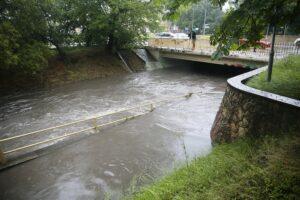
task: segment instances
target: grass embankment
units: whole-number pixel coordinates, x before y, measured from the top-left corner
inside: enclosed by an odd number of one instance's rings
[[[68,48],[64,49],[66,55],[65,59],[61,59],[54,50],[48,61],[48,67],[43,70],[34,76],[9,72],[4,72],[7,74],[3,74],[0,70],[0,94],[9,94],[15,91],[19,91],[37,88],[49,87],[66,84],[83,80],[89,80],[97,78],[110,77],[108,76],[123,74],[127,73],[122,63],[116,54],[108,53],[105,49],[89,47],[90,48],[83,47],[81,48],[78,47],[74,48]],[[132,70],[137,71],[144,70],[144,64],[134,53],[129,50],[123,50],[122,52],[126,54],[126,58]]]
[[[275,63],[273,67],[272,79],[271,83],[266,81],[267,72],[264,72],[249,80],[246,84],[251,87],[262,90],[277,94],[288,97],[300,100],[300,56],[290,56]]]
[[[143,188],[141,191],[128,199],[141,200],[167,200],[171,199],[182,200],[191,200],[196,199],[198,200],[227,199],[297,199],[300,195],[300,136],[291,134],[280,138],[271,137],[267,137],[259,141],[255,141],[248,139],[241,140],[228,144],[223,144],[215,147],[209,155],[195,160],[186,167],[184,167],[172,173],[160,181],[151,186]]]
[[[44,84],[47,86],[51,86],[60,85],[77,81],[94,79],[99,78],[107,77],[112,75],[121,74],[126,72],[122,66],[122,64],[116,56],[109,53],[101,49],[95,48],[68,48],[70,49],[65,49],[67,56],[65,60],[61,60],[56,56],[49,60],[49,64],[48,68],[44,72]]]

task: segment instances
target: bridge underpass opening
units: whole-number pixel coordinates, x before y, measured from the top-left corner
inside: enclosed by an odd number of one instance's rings
[[[253,69],[240,67],[225,65],[208,63],[204,62],[193,61],[185,60],[170,58],[162,58],[161,62],[163,63],[165,67],[170,67],[177,68],[174,70],[186,70],[192,72],[190,73],[203,74],[215,76],[225,76],[232,77],[252,70]]]

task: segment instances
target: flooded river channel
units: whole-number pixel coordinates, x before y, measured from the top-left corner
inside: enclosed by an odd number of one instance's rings
[[[46,199],[51,200],[86,199],[122,199],[123,196],[135,191],[138,186],[149,184],[169,171],[182,165],[189,160],[208,153],[211,148],[211,144],[209,132],[224,93],[227,79],[236,74],[222,71],[208,69],[212,66],[199,66],[190,67],[176,67],[107,78],[71,84],[51,89],[17,94],[0,98],[0,138],[7,137],[41,129],[130,106],[134,106],[147,100],[153,100],[167,96],[174,96],[200,92],[187,99],[178,99],[160,105],[152,112],[115,126],[106,128],[99,133],[91,135],[36,159],[13,167],[0,172],[0,199],[23,200]]]

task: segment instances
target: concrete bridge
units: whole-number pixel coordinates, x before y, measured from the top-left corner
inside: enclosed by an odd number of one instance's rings
[[[155,58],[160,61],[163,61],[163,58],[168,58],[182,60],[201,62],[208,63],[226,65],[235,67],[248,68],[258,68],[267,65],[269,57],[270,48],[260,49],[256,49],[256,52],[252,49],[240,51],[230,51],[230,55],[224,57],[219,60],[212,60],[211,56],[216,49],[216,47],[212,46],[207,38],[199,39],[196,40],[196,46],[195,50],[191,50],[191,41],[188,39],[159,38],[158,38],[150,38],[148,41],[148,47],[146,47],[147,51]],[[275,45],[275,59],[280,59],[287,56],[291,54],[299,54],[293,43],[279,43]]]
[[[163,58],[167,58],[190,61],[202,62],[207,63],[225,65],[234,67],[245,68],[251,68],[253,69],[261,67],[267,65],[268,61],[267,59],[249,58],[245,57],[233,56],[228,56],[224,57],[219,60],[214,60],[210,57],[213,54],[201,51],[194,51],[183,49],[166,48],[152,47],[146,47],[147,51],[157,60],[161,61],[163,64]]]

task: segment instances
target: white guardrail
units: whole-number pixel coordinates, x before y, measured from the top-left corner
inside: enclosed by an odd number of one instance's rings
[[[167,102],[178,99],[183,98],[187,98],[191,97],[193,93],[188,93],[188,94],[177,96],[170,96],[155,100],[156,101],[150,101],[144,102],[136,106],[129,107],[120,109],[116,111],[111,112],[96,116],[90,117],[72,122],[67,123],[39,130],[17,135],[10,137],[0,139],[0,163],[5,164],[6,160],[6,156],[13,153],[18,152],[34,147],[47,143],[63,139],[77,134],[84,133],[91,130],[95,130],[95,134],[99,128],[108,126],[123,122],[137,117],[153,111],[156,105],[160,103]],[[72,132],[67,133],[54,137],[50,137],[44,140],[40,141],[34,143],[8,150],[4,150],[1,148],[2,144],[7,142],[21,139],[25,139],[30,136],[41,134],[52,133],[48,131],[53,131],[57,129],[74,125],[88,121],[92,122],[92,126],[84,129]],[[131,114],[121,118],[105,123],[101,124],[97,124],[97,119],[107,116],[127,111],[131,111],[140,108],[144,108],[144,112],[140,114]]]

